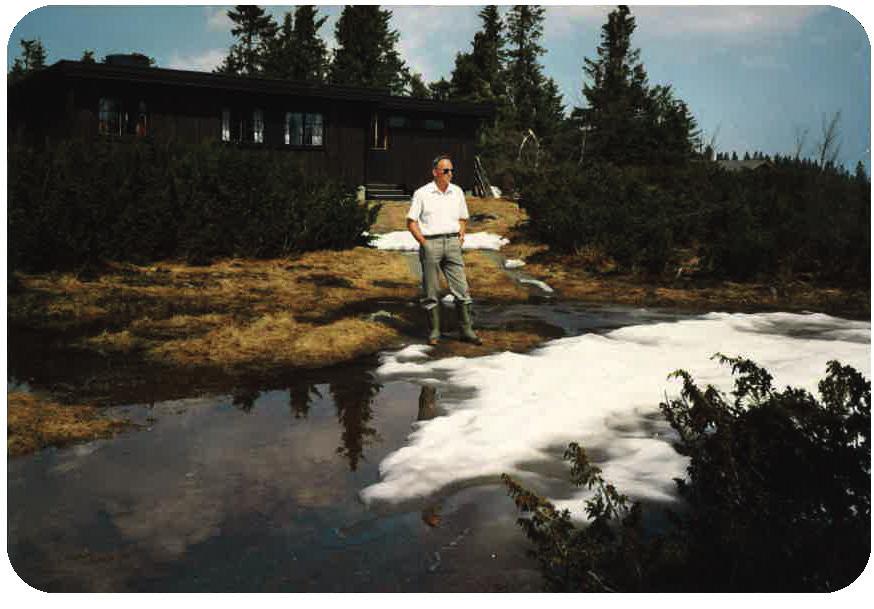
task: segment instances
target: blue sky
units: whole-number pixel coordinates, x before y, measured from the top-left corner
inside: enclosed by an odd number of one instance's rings
[[[631,6],[638,26],[634,39],[652,84],[672,84],[679,97],[687,102],[708,138],[715,134],[718,151],[788,153],[794,149],[797,131],[808,129],[808,155],[819,137],[824,116],[841,111],[841,160],[851,171],[860,159],[870,168],[870,42],[860,22],[842,9],[824,6]],[[20,18],[11,33],[7,49],[7,67],[20,54],[19,39],[40,38],[47,49],[50,64],[61,59],[78,59],[86,48],[95,50],[98,58],[109,53],[139,51],[156,58],[158,66],[209,71],[220,62],[232,40],[225,6],[53,6],[39,8],[24,16],[8,15],[12,23]],[[429,81],[450,76],[456,51],[469,50],[473,34],[477,31],[479,6],[384,6],[392,11],[394,27],[401,33],[400,48],[407,63]],[[594,57],[602,26],[612,6],[548,5],[543,39],[545,72],[558,81],[568,110],[582,103],[583,57]],[[342,6],[322,6],[319,11],[329,18],[321,32],[329,46],[333,46],[333,27]],[[269,6],[278,22],[289,6]]]

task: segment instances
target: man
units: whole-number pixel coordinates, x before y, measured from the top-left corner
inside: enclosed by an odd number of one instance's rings
[[[457,309],[461,341],[482,344],[472,327],[470,308],[472,300],[469,294],[462,255],[462,247],[469,215],[463,192],[458,186],[451,184],[454,169],[451,158],[447,155],[441,155],[432,162],[432,172],[434,181],[420,188],[414,193],[407,219],[407,228],[420,245],[419,256],[422,267],[422,280],[423,296],[420,303],[427,313],[429,332],[428,343],[436,346],[440,337],[440,304],[438,299],[439,279],[438,269],[442,270],[446,278]]]

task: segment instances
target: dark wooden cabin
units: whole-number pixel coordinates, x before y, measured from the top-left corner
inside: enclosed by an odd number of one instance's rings
[[[188,142],[218,141],[242,147],[283,150],[296,157],[312,172],[339,178],[351,186],[367,185],[368,198],[400,198],[431,179],[430,162],[441,153],[451,154],[458,172],[455,181],[466,190],[472,189],[476,133],[481,122],[493,116],[493,108],[484,104],[452,103],[395,96],[379,90],[156,68],[138,63],[136,56],[110,56],[104,65],[63,60],[14,84],[9,91],[9,137],[34,143],[69,138],[130,138],[175,139]]]

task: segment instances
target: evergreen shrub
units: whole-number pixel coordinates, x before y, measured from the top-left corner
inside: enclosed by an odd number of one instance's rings
[[[370,227],[378,210],[365,208],[357,202],[353,189],[322,175],[307,175],[293,158],[279,151],[240,149],[222,145],[142,142],[66,141],[41,150],[19,147],[10,148],[8,206],[9,258],[11,267],[37,271],[80,268],[107,260],[143,262],[174,258],[202,264],[216,257],[278,257],[309,250],[349,248],[364,243],[362,233]]]
[[[834,591],[850,585],[864,570],[870,555],[871,527],[871,383],[853,368],[829,361],[826,376],[819,384],[820,400],[800,388],[774,389],[771,374],[747,359],[718,356],[735,374],[735,387],[730,398],[711,386],[700,388],[684,370],[673,374],[684,382],[680,397],[663,402],[660,408],[676,434],[675,448],[690,459],[686,479],[676,481],[682,502],[657,526],[652,525],[654,508],[633,502],[605,480],[580,446],[571,444],[564,458],[572,464],[571,481],[593,491],[585,506],[589,522],[580,527],[569,515],[505,475],[504,481],[522,515],[518,522],[534,545],[531,553],[538,561],[548,589],[566,591]]]

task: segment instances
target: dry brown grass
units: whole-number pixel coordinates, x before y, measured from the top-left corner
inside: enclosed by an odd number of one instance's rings
[[[483,342],[482,346],[463,342],[451,336],[442,338],[430,355],[436,358],[459,356],[464,357],[476,357],[508,351],[519,353],[524,353],[538,346],[548,339],[556,337],[550,335],[546,335],[533,330],[492,330],[476,329],[476,332]]]
[[[397,344],[401,337],[397,331],[378,322],[355,318],[346,318],[327,324],[300,323],[290,313],[262,316],[250,323],[234,324],[218,328],[198,337],[156,343],[147,353],[154,358],[185,366],[214,365],[225,368],[244,369],[248,367],[288,366],[301,367],[319,367],[356,358]]]
[[[7,446],[7,456],[17,456],[31,453],[47,446],[58,446],[112,436],[133,426],[129,421],[106,418],[94,407],[78,405],[63,405],[43,399],[31,394],[20,392],[7,392],[7,425],[8,429]]]
[[[517,225],[527,217],[516,203],[503,199],[483,199],[475,197],[466,197],[469,212],[472,218],[468,227],[469,232],[490,232],[504,236],[508,236]],[[383,233],[406,230],[406,216],[410,205],[409,201],[387,201],[383,203],[376,221],[371,229],[371,233]],[[495,217],[478,220],[475,218],[481,215]]]
[[[170,261],[151,266],[116,265],[91,282],[70,274],[20,275],[21,289],[9,297],[9,321],[31,327],[78,333],[77,344],[101,351],[138,352],[149,359],[177,365],[239,367],[265,364],[318,366],[343,361],[378,350],[397,341],[400,334],[384,325],[355,317],[320,323],[353,304],[374,299],[408,300],[417,296],[420,286],[401,255],[364,248],[350,250],[310,252],[290,260],[222,260],[208,266],[196,267]]]
[[[494,262],[486,253],[478,251],[470,251],[464,253],[465,270],[471,293],[475,299],[480,300],[486,299],[499,302],[517,302],[526,300],[528,291]]]

